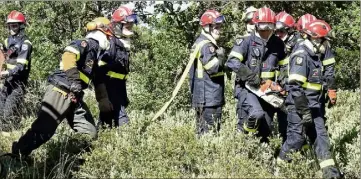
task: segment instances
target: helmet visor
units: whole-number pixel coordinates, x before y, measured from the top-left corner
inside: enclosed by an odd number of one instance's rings
[[[9,23],[7,24],[10,29],[19,29],[20,26],[19,23]]]
[[[138,24],[138,19],[137,14],[132,14],[128,16],[125,18],[125,20],[127,23],[131,23]]]
[[[222,15],[220,16],[215,19],[215,23],[224,23],[226,21],[224,16]]]

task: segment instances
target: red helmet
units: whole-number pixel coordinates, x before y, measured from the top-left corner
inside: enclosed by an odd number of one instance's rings
[[[329,24],[322,20],[315,20],[308,23],[307,23],[304,29],[304,33],[305,33],[314,38],[326,38],[326,39],[330,38],[331,28]]]
[[[318,19],[314,16],[310,14],[306,14],[302,16],[298,19],[297,24],[297,30],[299,31],[303,30],[304,27],[305,29],[305,25],[310,22]]]
[[[225,17],[218,12],[219,11],[213,10],[207,10],[201,17],[200,21],[200,25],[203,26],[215,24],[224,23],[225,21]]]
[[[253,22],[257,24],[258,23],[275,23],[275,13],[270,9],[266,7],[264,7],[259,9],[254,13],[253,18]]]
[[[289,29],[293,27],[294,27],[295,23],[295,21],[293,17],[289,14],[284,11],[281,12],[275,16],[276,22],[276,29]]]
[[[125,6],[120,6],[117,10],[116,9],[112,15],[111,20],[111,21],[117,23],[129,23],[133,22],[133,23],[137,24],[138,20],[137,19],[137,15],[133,13],[133,10]]]
[[[7,23],[21,23],[25,24],[26,22],[25,16],[20,12],[15,10],[14,10],[10,12],[7,18],[6,24]]]

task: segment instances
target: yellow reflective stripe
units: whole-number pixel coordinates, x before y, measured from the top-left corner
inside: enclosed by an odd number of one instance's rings
[[[322,89],[322,85],[320,84],[314,83],[306,82],[301,86],[304,88],[315,90],[321,90]]]
[[[224,72],[220,72],[216,73],[212,75],[209,76],[212,77],[224,76]]]
[[[304,76],[297,74],[290,74],[288,80],[289,81],[295,80],[298,81],[305,83],[307,80],[308,79]]]
[[[4,41],[5,47],[8,47],[8,39],[7,37]]]
[[[75,48],[71,46],[67,46],[64,51],[66,51],[76,54],[76,60],[79,60],[80,58],[80,51]]]
[[[19,58],[17,59],[17,63],[20,63],[26,65],[28,64],[28,60],[27,59]]]
[[[200,50],[204,44],[205,45],[207,43],[212,42],[208,40],[204,40],[200,42],[196,45],[196,46],[193,52],[190,57],[192,59],[196,58],[198,60],[197,63],[197,77],[199,78],[203,78],[203,68],[202,63],[199,59],[201,54],[200,55]]]
[[[31,46],[32,44],[29,40],[25,40],[24,43],[29,43]]]
[[[285,65],[289,63],[289,57],[286,58],[278,62],[278,65]]]
[[[201,60],[198,59],[197,64],[197,77],[199,78],[203,78],[203,69]]]
[[[332,159],[328,159],[326,160],[325,160],[321,162],[320,163],[320,168],[322,169],[329,166],[334,166],[335,164],[334,160]]]
[[[64,91],[56,87],[53,87],[52,90],[56,91],[61,93],[62,95],[67,96],[68,93],[67,93]]]
[[[248,132],[255,133],[257,130],[257,128],[253,129],[248,128],[245,122],[243,125],[243,129],[247,131]]]
[[[124,74],[117,73],[112,71],[110,71],[106,74],[109,76],[113,78],[115,78],[123,80],[128,78],[128,75]]]
[[[273,78],[275,76],[275,72],[261,72],[261,78]]]
[[[212,41],[207,40],[204,40],[200,42],[196,45],[196,46],[193,52],[191,53],[190,58],[193,59],[197,58],[198,55],[202,46],[207,43]]]
[[[6,63],[6,68],[11,70],[15,68],[16,66],[17,65],[7,64]]]
[[[329,58],[331,59],[323,60],[322,63],[324,65],[328,65],[332,64],[336,62],[334,58]]]
[[[81,80],[87,84],[89,84],[90,80],[83,72],[79,71],[80,76],[79,77]]]
[[[108,64],[106,62],[99,60],[98,65],[98,66],[102,66]]]
[[[204,64],[204,69],[207,70],[211,69],[211,68],[219,62],[218,58],[214,57],[214,58],[205,65]]]
[[[233,51],[231,51],[230,56],[233,56],[237,58],[242,62],[243,60],[243,55],[240,53]]]

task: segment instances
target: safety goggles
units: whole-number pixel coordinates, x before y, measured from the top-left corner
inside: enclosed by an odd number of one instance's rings
[[[20,27],[21,26],[17,23],[10,23],[8,24],[7,24],[10,29],[16,29]]]
[[[280,30],[288,28],[287,27],[283,22],[277,21],[276,24],[276,30]]]
[[[125,20],[127,23],[131,23],[138,24],[138,19],[137,14],[132,14],[128,16],[126,16]]]
[[[222,23],[226,22],[225,18],[222,14],[221,16],[219,16],[215,19],[215,23],[218,24],[218,23]]]
[[[258,30],[274,30],[275,28],[275,24],[271,23],[258,23],[257,26]]]

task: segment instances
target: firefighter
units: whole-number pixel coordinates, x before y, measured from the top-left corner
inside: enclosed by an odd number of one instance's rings
[[[113,120],[115,126],[120,126],[129,122],[129,119],[125,109],[128,105],[129,101],[127,96],[126,83],[128,77],[129,71],[130,42],[130,38],[134,33],[132,30],[133,25],[137,23],[137,15],[133,13],[133,11],[127,7],[121,6],[112,14],[111,21],[111,25],[110,25],[115,36],[112,36],[110,40],[110,49],[104,54],[99,62],[99,74],[96,75],[99,80],[99,84],[95,88],[97,100],[99,104],[100,114],[100,124],[104,125],[105,124],[112,126]]]
[[[287,91],[285,84],[286,84],[288,76],[288,63],[289,59],[288,58],[293,48],[299,39],[299,34],[297,30],[296,31],[296,26],[294,18],[289,14],[284,11],[283,11],[276,15],[275,20],[276,18],[276,27],[275,34],[281,39],[282,39],[285,44],[286,50],[286,58],[279,61],[278,64],[278,69],[276,72],[276,80],[285,91]],[[277,112],[277,116],[279,123],[278,127],[279,133],[280,133],[282,138],[282,142],[286,141],[287,133],[286,135],[287,129],[287,112],[278,109]],[[286,97],[285,95],[284,98]]]
[[[295,25],[297,30],[296,34],[297,35],[295,36],[299,38],[295,41],[298,42],[293,46],[292,50],[295,49],[299,42],[302,42],[304,38],[308,37],[307,36],[303,31],[304,28],[306,24],[312,21],[317,20],[317,18],[313,15],[308,13],[306,14],[305,14],[300,17]]]
[[[275,69],[276,71],[278,61],[285,58],[285,46],[281,39],[274,35],[275,23],[275,14],[271,9],[264,7],[256,11],[253,17],[253,21],[255,24],[256,31],[246,38],[241,38],[237,39],[230,54],[226,63],[226,67],[236,73],[235,92],[235,96],[238,100],[237,106],[238,124],[238,130],[246,133],[259,131],[257,135],[262,137],[261,140],[267,142],[272,130],[272,119],[276,109],[268,103],[257,96],[249,89],[246,88],[246,83],[250,86],[256,89],[260,89],[264,90],[270,88],[281,92],[280,86],[274,82],[275,80]]]
[[[1,49],[4,53],[6,58],[5,63],[5,69],[1,71],[0,78],[4,79],[4,83],[1,89],[0,94],[0,122],[0,130],[9,131],[13,127],[17,127],[20,122],[20,117],[18,117],[18,110],[20,103],[21,103],[25,93],[25,89],[27,85],[31,66],[32,45],[29,39],[25,34],[26,19],[24,15],[20,12],[13,10],[7,17],[6,25],[10,33],[10,35],[4,40],[4,44]]]
[[[324,67],[323,74],[323,84],[324,88],[323,89],[325,94],[327,93],[327,95],[322,95],[321,96],[320,100],[322,101],[326,101],[326,103],[320,103],[323,105],[322,110],[323,113],[326,113],[326,109],[325,111],[326,106],[331,107],[336,104],[337,98],[337,92],[335,84],[335,65],[336,63],[334,54],[331,48],[331,46],[329,42],[334,38],[334,33],[332,29],[328,35],[329,40],[325,42],[325,47],[324,45],[325,50],[321,54],[322,63]],[[316,17],[310,14],[306,14],[302,16],[301,16],[297,22],[297,29],[300,35],[299,37],[300,37],[295,46],[296,46],[306,38],[307,36],[303,31],[306,24],[312,21],[317,20]]]
[[[255,27],[255,26],[252,20],[254,13],[258,10],[255,7],[251,6],[246,9],[246,10],[242,15],[242,20],[246,25],[246,34],[244,35],[250,35],[253,31],[254,33]]]
[[[283,160],[291,161],[288,155],[291,151],[300,149],[305,141],[304,134],[308,135],[315,148],[315,150],[324,178],[341,178],[340,173],[336,166],[331,154],[330,147],[330,143],[325,124],[324,112],[322,110],[322,106],[324,102],[319,100],[322,95],[323,76],[322,71],[323,66],[322,61],[322,55],[325,51],[329,38],[330,26],[324,21],[318,19],[306,24],[303,31],[306,35],[305,40],[299,44],[290,57],[289,68],[288,89],[289,91],[286,102],[288,113],[288,119],[289,123],[288,128],[287,140],[282,146],[278,159],[281,164]]]
[[[225,58],[225,53],[223,48],[218,46],[217,43],[221,33],[221,27],[225,20],[224,16],[215,10],[208,10],[201,16],[200,23],[202,27],[202,31],[192,47],[192,51],[191,58],[195,58],[195,62],[193,64],[189,73],[190,77],[190,88],[192,96],[192,107],[196,108],[197,122],[197,134],[201,135],[211,130],[218,131],[220,130],[222,111],[222,107],[225,103],[224,92],[224,72],[223,70]]]
[[[88,134],[94,139],[97,134],[95,125],[90,112],[86,105],[82,100],[83,96],[83,90],[87,88],[92,78],[94,69],[97,68],[98,58],[104,51],[109,49],[109,44],[108,37],[112,35],[109,29],[110,20],[101,17],[95,19],[87,24],[87,28],[89,31],[84,39],[74,40],[65,48],[61,58],[60,68],[50,75],[48,79],[49,84],[44,95],[38,117],[27,131],[18,141],[13,143],[12,148],[12,153],[16,155],[28,156],[34,150],[49,140],[54,134],[58,126],[65,117],[69,124],[76,132]],[[75,111],[83,113],[87,117],[76,117]]]

